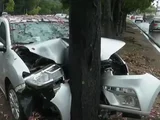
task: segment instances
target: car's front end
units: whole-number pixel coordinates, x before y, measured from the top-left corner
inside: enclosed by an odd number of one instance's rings
[[[17,86],[15,90],[16,90],[18,98],[19,98],[20,104],[26,117],[28,118],[33,115],[34,112],[41,115],[41,117],[45,118],[56,118],[60,120],[70,120],[70,112],[71,100],[71,96],[70,87],[67,80],[65,78],[64,73],[61,67],[56,64],[53,64],[43,69],[25,77],[24,78],[25,82],[23,85]]]
[[[24,113],[27,118],[34,115],[35,112],[43,117],[47,118],[49,117],[53,119],[58,118],[56,119],[63,120],[70,120],[70,116],[71,96],[70,87],[64,73],[63,69],[65,61],[65,49],[67,49],[66,43],[61,39],[66,35],[68,35],[68,26],[64,23],[69,23],[61,20],[59,21],[53,16],[7,16],[9,23],[10,29],[10,33],[9,37],[11,40],[11,48],[9,48],[8,53],[10,55],[10,59],[8,65],[12,66],[11,67],[6,76],[9,78],[18,98],[20,108],[22,108],[20,113]]]

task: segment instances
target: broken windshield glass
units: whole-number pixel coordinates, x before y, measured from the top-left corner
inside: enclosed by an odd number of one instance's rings
[[[12,23],[10,24],[11,30],[11,39],[13,44],[16,43],[27,43],[40,42],[50,40],[57,38],[59,38],[68,37],[69,33],[69,30],[68,23],[64,23],[64,24],[56,22],[24,22],[22,23]]]

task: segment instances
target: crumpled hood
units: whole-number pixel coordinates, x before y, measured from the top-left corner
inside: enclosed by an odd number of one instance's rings
[[[42,42],[38,42],[31,44],[23,45],[28,48],[30,52],[34,53],[41,56],[55,61],[56,63],[61,64],[63,63],[65,59],[66,49],[68,45],[64,42],[63,41],[62,39],[58,38],[59,39],[55,39]]]
[[[114,39],[104,38],[102,36],[101,41],[101,59],[102,61],[105,60],[109,59],[111,55],[115,53],[122,48],[125,44],[125,42],[118,40]]]
[[[34,53],[43,57],[53,60],[57,63],[60,64],[64,63],[66,55],[67,57],[68,55],[68,48],[67,50],[68,44],[66,42],[59,38],[58,39],[50,40],[43,42],[39,42],[31,44],[25,45],[24,46],[28,48],[30,52]],[[101,60],[105,60],[109,59],[111,55],[118,51],[120,49],[125,45],[125,42],[113,39],[105,38],[101,38]]]

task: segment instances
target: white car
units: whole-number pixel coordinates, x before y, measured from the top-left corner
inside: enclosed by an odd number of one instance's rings
[[[64,19],[67,18],[68,20],[69,16],[67,14],[59,13],[54,16],[57,17]]]
[[[68,83],[65,79],[64,73],[62,67],[59,65],[64,61],[60,58],[64,58],[58,53],[64,53],[65,43],[61,38],[68,35],[68,27],[65,27],[65,23],[60,22],[52,16],[27,16],[4,16],[0,17],[0,80],[0,87],[9,102],[12,114],[14,120],[24,120],[29,118],[34,112],[43,114],[43,118],[44,117],[49,117],[49,116],[53,119],[58,119],[59,117],[63,120],[70,120],[70,116],[71,96],[70,88]],[[47,110],[50,114],[45,116],[44,111]]]
[[[139,21],[141,22],[145,21],[143,19],[143,16],[136,16],[135,18],[135,22]]]

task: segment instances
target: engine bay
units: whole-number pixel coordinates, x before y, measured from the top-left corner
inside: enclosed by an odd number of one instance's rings
[[[32,73],[44,68],[45,67],[51,64],[52,64],[56,63],[54,61],[40,56],[29,51],[28,48],[27,48],[23,46],[17,46],[12,48],[24,62],[29,69],[30,71],[30,73]]]

